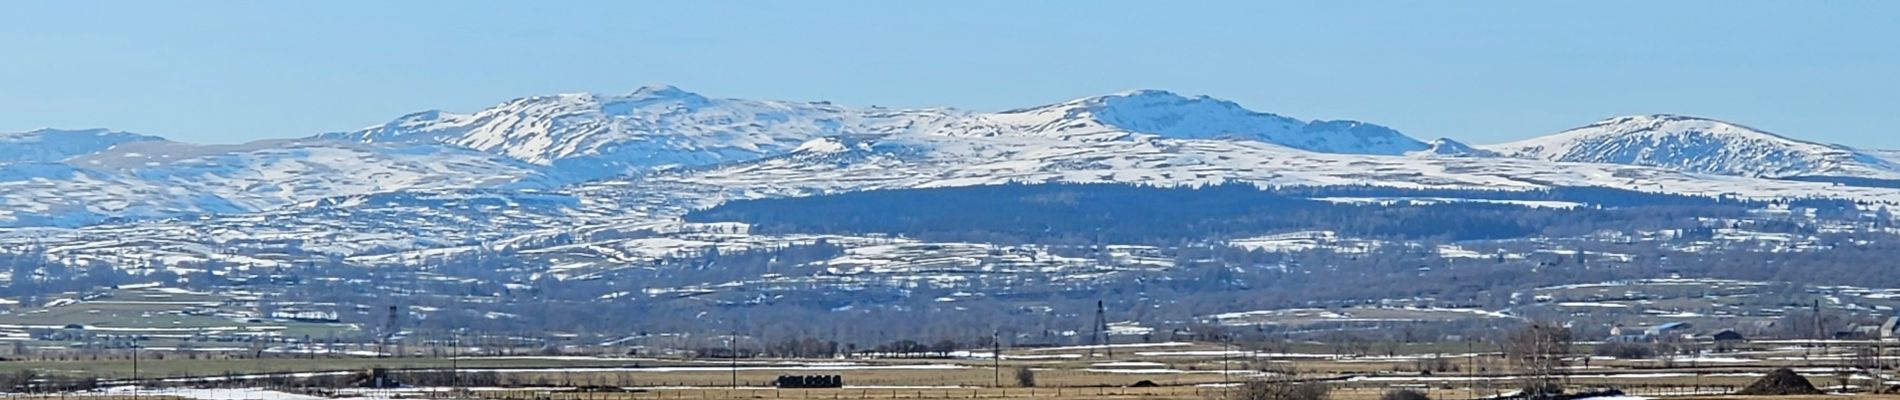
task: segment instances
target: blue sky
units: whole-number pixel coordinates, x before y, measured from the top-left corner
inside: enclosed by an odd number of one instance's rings
[[[1157,88],[1234,100],[1252,109],[1308,119],[1358,119],[1391,126],[1423,139],[1450,137],[1476,143],[1500,142],[1548,133],[1615,115],[1666,112],[1714,117],[1805,139],[1900,149],[1900,23],[1900,1],[1768,2],[1738,1],[1412,2],[1139,2],[1051,1],[917,2],[342,1],[148,2],[45,1],[0,4],[0,132],[50,127],[109,127],[197,142],[236,142],[358,128],[424,109],[471,111],[515,97],[576,91],[623,92],[647,84],[671,84],[710,96],[834,101],[852,105],[939,106],[994,111],[1138,88]]]

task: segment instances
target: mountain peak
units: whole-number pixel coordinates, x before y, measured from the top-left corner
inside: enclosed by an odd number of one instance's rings
[[[468,115],[425,110],[358,131],[323,134],[322,138],[387,143],[440,143],[499,154],[538,165],[616,173],[668,166],[692,166],[760,158],[788,152],[814,138],[852,134],[884,135],[911,132],[928,132],[949,136],[1034,136],[1083,141],[1121,140],[1137,134],[1182,139],[1232,139],[1261,141],[1304,150],[1338,153],[1399,155],[1427,146],[1386,127],[1354,121],[1306,121],[1246,109],[1234,102],[1206,96],[1189,96],[1163,90],[1138,90],[1072,100],[1047,106],[985,114],[942,109],[897,109],[841,107],[829,103],[709,98],[668,85],[651,85],[620,95],[578,93],[518,98]]]
[[[1067,113],[1082,113],[1109,108],[1169,106],[1208,106],[1244,110],[1236,103],[1204,95],[1189,96],[1166,90],[1156,89],[1135,89],[1120,92],[1079,98],[1051,104],[1002,111],[996,114],[1015,114],[1044,113],[1052,111]]]
[[[1717,119],[1670,114],[1649,114],[1613,117],[1547,136],[1486,147],[1506,156],[1568,162],[1606,163],[1660,167],[1690,172],[1743,176],[1784,177],[1815,175],[1844,175],[1878,177],[1900,177],[1900,171],[1887,162],[1868,162],[1879,158],[1867,156],[1847,147],[1798,140]]]
[[[696,93],[683,90],[671,85],[659,84],[657,85],[650,85],[637,88],[625,96],[629,98],[704,98]]]
[[[586,92],[572,92],[515,98],[483,111],[488,112],[512,112],[531,109],[536,109],[567,113],[598,111],[613,114],[646,105],[666,103],[681,103],[696,106],[703,106],[712,103],[712,99],[669,85],[649,85],[621,94]],[[437,111],[432,110],[413,114],[402,117],[448,115]]]
[[[1554,145],[1568,142],[1616,139],[1651,142],[1663,142],[1689,140],[1760,140],[1782,142],[1789,145],[1821,147],[1832,147],[1836,146],[1798,140],[1734,123],[1712,118],[1672,114],[1645,114],[1610,117],[1582,126],[1547,136],[1499,146],[1538,145]]]
[[[159,137],[99,128],[71,130],[48,128],[43,128],[25,132],[0,133],[0,163],[25,162],[55,162],[104,151],[124,143],[148,141],[164,141]]]
[[[1420,151],[1414,154],[1425,154],[1439,156],[1462,157],[1492,157],[1498,155],[1493,152],[1476,148],[1461,142],[1448,138],[1439,138],[1428,143],[1429,147],[1428,149]]]
[[[846,108],[822,103],[710,98],[669,85],[650,85],[620,94],[573,93],[519,98],[467,114],[425,112],[399,118],[395,122],[351,132],[324,134],[323,138],[390,143],[438,143],[497,154],[558,170],[564,176],[582,179],[658,169],[751,160],[791,152],[812,139],[849,134],[882,134],[951,127],[968,113]]]
[[[665,104],[669,107],[676,105],[696,108],[712,106],[715,102],[713,99],[669,85],[651,85],[638,88],[633,91],[623,95],[612,96],[590,95],[585,101],[585,107],[597,108],[601,112],[610,115],[623,115],[636,109],[651,106]]]
[[[1275,114],[1249,110],[1232,101],[1202,95],[1190,96],[1163,90],[1145,89],[1079,99],[1045,106],[1007,111],[991,115],[993,119],[1024,127],[1027,131],[1060,136],[1108,133],[1107,138],[1121,138],[1115,132],[1129,132],[1181,139],[1237,139],[1261,141],[1304,150],[1333,153],[1374,154],[1395,155],[1426,148],[1425,144],[1386,127],[1354,121],[1305,121]]]
[[[1248,110],[1234,102],[1205,95],[1184,95],[1172,91],[1156,89],[1138,89],[1104,95],[1081,98],[1058,104],[1053,106],[1088,107],[1106,110],[1139,108],[1170,107],[1176,108],[1197,107],[1226,110],[1236,112],[1272,115]]]
[[[11,137],[23,137],[32,136],[36,137],[49,136],[129,136],[147,138],[157,138],[157,137],[103,128],[66,129],[54,128],[41,128],[23,132],[7,133],[0,133],[0,136]]]
[[[1589,125],[1619,124],[1636,125],[1671,123],[1700,123],[1734,125],[1736,124],[1713,118],[1678,114],[1657,113],[1655,114],[1644,114],[1613,116],[1595,122]]]
[[[1607,121],[1683,121],[1692,120],[1719,121],[1717,119],[1678,114],[1660,113],[1644,114],[1616,116],[1604,119]]]
[[[1135,89],[1105,95],[1089,97],[1080,100],[1096,99],[1101,100],[1120,98],[1124,99],[1133,98],[1140,98],[1170,100],[1201,101],[1211,101],[1232,104],[1232,102],[1214,98],[1206,95],[1185,95],[1172,91],[1160,89]]]

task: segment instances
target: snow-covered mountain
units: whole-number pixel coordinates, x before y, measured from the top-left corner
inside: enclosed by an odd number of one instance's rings
[[[1671,171],[1756,177],[1839,176],[1883,179],[1900,176],[1896,164],[1880,153],[1795,140],[1715,120],[1665,115],[1620,117],[1543,138],[1478,148],[1448,138],[1425,143],[1378,125],[1352,121],[1309,121],[1249,110],[1229,101],[1147,89],[992,113],[940,108],[900,109],[843,106],[831,103],[711,98],[668,86],[651,86],[620,95],[568,94],[519,98],[469,115],[435,111],[411,114],[379,126],[304,139],[217,146],[190,145],[125,132],[44,130],[0,135],[1,224],[73,226],[115,218],[152,218],[211,213],[249,213],[325,199],[406,191],[543,188],[557,191],[588,180],[646,175],[671,187],[696,187],[697,207],[720,198],[795,195],[880,188],[948,186],[1020,182],[1127,182],[1163,185],[1196,184],[1235,180],[1272,185],[1372,184],[1411,187],[1535,188],[1558,184],[1715,194],[1755,193],[1767,196],[1847,195],[1884,199],[1888,194],[1777,182],[1692,177]],[[599,198],[597,204],[633,204],[650,208],[673,200]]]
[[[174,265],[177,260],[223,260],[238,265],[294,266],[315,259],[341,259],[360,265],[419,265],[449,255],[504,251],[537,259],[528,263],[557,277],[581,277],[607,270],[644,266],[668,257],[811,242],[811,235],[754,235],[739,227],[681,226],[682,215],[730,200],[804,196],[865,190],[1053,182],[1110,182],[1165,186],[1242,182],[1263,186],[1373,185],[1406,188],[1513,190],[1589,186],[1656,192],[1772,198],[1835,197],[1900,204],[1900,190],[1735,176],[1696,174],[1652,167],[1611,164],[1565,163],[1528,159],[1420,155],[1394,156],[1310,152],[1257,141],[1180,139],[1140,134],[1121,140],[1083,140],[1037,136],[962,137],[922,133],[813,139],[789,152],[756,160],[570,184],[549,189],[497,190],[417,189],[378,194],[333,197],[259,212],[236,212],[182,220],[151,220],[98,224],[72,230],[15,232],[0,229],[0,241],[53,243],[52,253],[72,259],[94,259],[132,265]],[[268,257],[235,258],[215,252],[231,242]],[[297,253],[286,249],[289,244],[265,239],[297,237]],[[858,243],[861,239],[827,238],[834,243]],[[864,237],[861,244],[889,241]]]
[[[1793,140],[1711,120],[1666,116],[1620,118],[1533,141],[1477,148],[1447,138],[1424,143],[1378,125],[1347,121],[1309,121],[1247,110],[1229,101],[1157,91],[1136,91],[993,113],[938,108],[894,109],[802,102],[710,98],[669,87],[646,87],[624,95],[573,94],[522,98],[471,114],[425,111],[366,129],[303,139],[211,146],[176,143],[148,136],[107,132],[12,134],[4,138],[60,138],[71,146],[12,145],[14,158],[0,160],[0,246],[45,247],[49,258],[185,270],[203,265],[288,266],[340,260],[353,265],[420,265],[432,258],[500,251],[522,258],[533,273],[572,278],[708,251],[779,247],[818,240],[818,236],[754,234],[745,227],[683,223],[685,213],[735,199],[800,196],[868,190],[1052,182],[1107,182],[1167,186],[1244,182],[1264,187],[1358,185],[1416,188],[1519,190],[1581,186],[1657,192],[1766,198],[1833,197],[1900,205],[1900,189],[1770,178],[1806,175],[1885,177],[1888,154]],[[889,238],[823,237],[828,242],[856,246],[891,245]]]
[[[1331,153],[1396,155],[1427,148],[1426,144],[1386,127],[1357,121],[1304,121],[1288,117],[1245,109],[1234,102],[1203,96],[1190,97],[1160,90],[1140,90],[1111,95],[1086,98],[1045,106],[1007,111],[986,116],[990,120],[1005,122],[1031,134],[1060,137],[1117,132],[1132,132],[1181,139],[1243,139],[1271,143],[1302,150]]]
[[[319,138],[381,143],[441,143],[499,154],[539,165],[553,166],[566,175],[591,178],[682,166],[689,167],[751,160],[786,153],[813,139],[852,135],[928,134],[959,137],[1034,136],[1077,139],[1116,140],[1135,133],[1187,139],[1232,138],[1267,142],[1304,150],[1338,153],[1397,154],[1426,148],[1425,144],[1385,127],[1354,121],[1306,121],[1247,110],[1232,102],[1201,96],[1189,97],[1163,91],[1147,90],[1080,99],[1051,105],[994,113],[980,113],[941,108],[916,109],[852,108],[829,103],[711,98],[669,86],[650,86],[623,95],[573,94],[520,98],[470,114],[429,111],[405,116],[385,124],[356,131],[324,134]]]
[[[712,165],[785,153],[814,138],[854,134],[887,134],[953,124],[966,117],[965,113],[941,109],[895,110],[879,108],[848,108],[824,102],[799,102],[710,98],[669,86],[649,86],[621,96],[581,93],[520,98],[470,114],[431,111],[407,115],[385,124],[355,131],[324,134],[320,138],[367,142],[415,144],[440,143],[503,155],[537,165],[550,166],[582,178],[608,176],[667,167]]]
[[[1900,165],[1878,155],[1843,146],[1802,141],[1719,120],[1685,116],[1659,114],[1617,117],[1544,137],[1484,147],[1503,156],[1567,162],[1599,163],[1651,166],[1689,172],[1760,177],[1840,176],[1889,179],[1900,177]]]
[[[759,160],[644,177],[640,181],[727,188],[726,198],[797,196],[874,189],[986,185],[1010,183],[1131,183],[1161,186],[1200,185],[1227,182],[1246,182],[1264,186],[1370,185],[1413,188],[1523,190],[1568,186],[1591,186],[1654,192],[1770,198],[1843,196],[1876,201],[1900,201],[1900,189],[1836,187],[1828,184],[1745,177],[1696,174],[1663,168],[1602,163],[1561,163],[1542,160],[1487,157],[1397,156],[1324,153],[1299,150],[1263,142],[1166,138],[1142,135],[1130,140],[1099,141],[1019,136],[959,138],[930,135],[895,135],[872,139],[813,142],[809,150]]]
[[[0,164],[0,224],[72,226],[113,219],[160,218],[202,214],[251,212],[331,197],[405,190],[526,187],[549,184],[537,166],[490,154],[442,146],[388,145],[316,140],[273,140],[234,145],[192,145],[142,136],[114,136],[146,138],[104,147],[74,147],[58,162],[21,162]]]
[[[1428,145],[1429,147],[1425,150],[1415,152],[1412,154],[1418,154],[1435,156],[1458,157],[1494,157],[1498,155],[1497,153],[1487,150],[1477,148],[1450,138],[1441,138],[1431,141]]]
[[[73,130],[42,129],[26,132],[0,133],[0,163],[25,163],[56,162],[77,156],[99,152],[124,143],[163,140],[157,137],[103,129]]]

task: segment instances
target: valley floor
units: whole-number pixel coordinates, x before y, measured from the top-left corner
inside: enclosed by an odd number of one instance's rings
[[[309,400],[321,398],[472,398],[498,400],[830,399],[1208,399],[1224,397],[1236,383],[1251,380],[1291,380],[1327,382],[1334,400],[1371,400],[1392,389],[1417,390],[1438,399],[1477,399],[1512,393],[1526,378],[1493,353],[1440,353],[1449,346],[1414,346],[1417,352],[1379,356],[1347,356],[1300,349],[1289,352],[1244,351],[1209,343],[1122,344],[1111,357],[1099,348],[1079,347],[1010,350],[998,361],[986,353],[959,353],[960,357],[933,359],[820,359],[672,360],[569,356],[448,359],[298,358],[250,360],[150,360],[138,365],[143,388],[134,389],[127,360],[0,362],[0,375],[13,375],[22,370],[42,371],[44,379],[75,374],[97,377],[104,388],[55,394],[9,394],[8,399],[80,397],[107,400],[166,398],[201,400]],[[1886,370],[1843,357],[1877,343],[1831,342],[1824,348],[1770,341],[1728,353],[1676,358],[1669,362],[1592,357],[1587,367],[1578,360],[1562,378],[1574,392],[1617,389],[1635,398],[1724,398],[1774,368],[1789,367],[1825,391],[1856,394],[1854,398],[1883,398],[1867,392],[1893,383],[1892,362]],[[371,367],[388,368],[395,379],[440,379],[453,368],[457,381],[382,389],[358,388]],[[843,389],[777,389],[771,383],[781,375],[841,375],[846,385]],[[1024,368],[1033,376],[1035,387],[1025,387],[1016,376]]]

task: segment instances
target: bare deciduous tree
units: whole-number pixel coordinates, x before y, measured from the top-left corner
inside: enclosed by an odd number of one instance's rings
[[[1386,392],[1380,396],[1379,400],[1432,400],[1429,396],[1419,391],[1408,389],[1401,389]]]
[[[1036,387],[1036,379],[1035,372],[1027,366],[1023,367],[1018,367],[1015,372],[1015,378],[1019,387]]]
[[[1253,380],[1245,383],[1230,393],[1229,400],[1325,400],[1330,398],[1331,387],[1325,384],[1267,380]]]
[[[1524,375],[1524,394],[1533,398],[1544,395],[1562,393],[1561,379],[1568,358],[1571,354],[1574,340],[1569,329],[1559,324],[1540,322],[1533,322],[1509,332],[1502,344],[1507,357]]]

